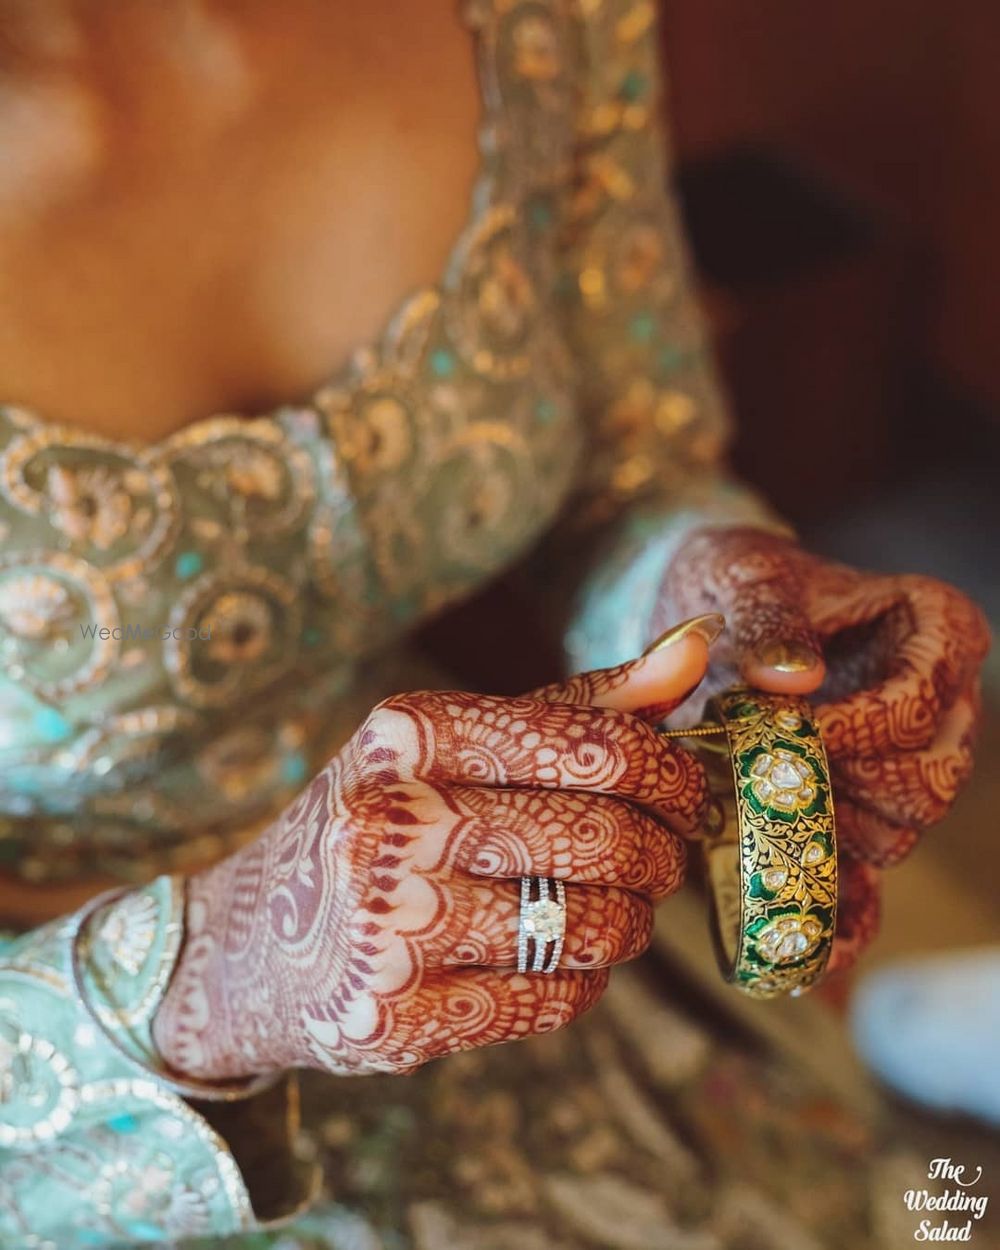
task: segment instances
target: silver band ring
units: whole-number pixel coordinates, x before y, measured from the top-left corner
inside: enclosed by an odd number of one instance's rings
[[[518,931],[517,964],[518,972],[553,973],[557,967],[563,948],[566,925],[565,887],[563,881],[540,877],[526,877],[521,878],[520,910]],[[529,969],[529,944],[533,947]]]

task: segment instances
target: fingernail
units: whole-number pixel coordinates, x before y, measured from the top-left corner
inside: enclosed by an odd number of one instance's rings
[[[698,634],[710,647],[726,627],[725,617],[718,613],[707,613],[689,619],[669,628],[656,639],[641,654],[646,656],[674,644],[690,634]]]
[[[755,657],[762,665],[784,673],[796,673],[805,672],[815,668],[818,662],[817,654],[806,644],[795,641],[779,641],[766,644],[755,651]]]

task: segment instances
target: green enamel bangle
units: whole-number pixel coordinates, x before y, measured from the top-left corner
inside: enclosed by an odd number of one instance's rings
[[[821,978],[830,953],[836,921],[837,869],[834,814],[826,753],[808,701],[796,697],[768,695],[746,689],[733,689],[716,698],[711,709],[726,737],[728,763],[716,755],[713,768],[720,777],[723,819],[705,838],[708,882],[711,889],[715,946],[724,977],[742,991],[759,999],[804,992]]]

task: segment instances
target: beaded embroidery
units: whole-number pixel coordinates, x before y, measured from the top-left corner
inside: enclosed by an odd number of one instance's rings
[[[28,1247],[53,1245],[48,1232],[57,1229],[60,1248],[227,1233],[255,1224],[247,1190],[227,1146],[193,1109],[113,1048],[73,994],[69,945],[74,922],[58,921],[14,942],[0,964],[0,1239]],[[108,970],[116,969],[115,1000],[96,999],[104,1026],[115,1028],[142,1062],[156,1063],[148,1036],[150,1021],[162,997],[179,946],[181,895],[176,881],[164,877],[106,909],[93,942]]]

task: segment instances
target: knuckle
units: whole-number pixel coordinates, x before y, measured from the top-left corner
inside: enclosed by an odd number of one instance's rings
[[[666,831],[658,831],[658,846],[649,852],[648,856],[651,866],[649,873],[649,887],[647,892],[654,900],[660,900],[675,892],[683,882],[687,864],[687,849],[682,841]]]
[[[560,993],[555,1003],[546,1004],[551,1008],[550,1012],[540,1012],[538,1032],[547,1032],[564,1027],[590,1010],[602,996],[608,984],[611,969],[604,967],[576,973],[573,977],[569,988]]]
[[[579,937],[573,944],[573,961],[574,965],[581,968],[609,966],[617,961],[615,945],[605,936],[597,937],[589,935]]]
[[[388,696],[376,703],[370,715],[376,716],[390,712],[401,711],[407,711],[418,696],[415,692],[404,692]]]
[[[652,908],[645,904],[640,904],[635,912],[627,942],[624,945],[625,959],[636,958],[648,949],[652,941],[654,926],[654,916]]]
[[[985,614],[976,602],[952,584],[924,575],[912,574],[900,576],[899,583],[911,599],[940,613],[951,627],[950,631],[956,644],[965,649],[976,651],[989,640],[991,631]]]
[[[912,573],[903,573],[897,579],[897,583],[901,589],[912,596],[927,597],[946,597],[952,594],[960,594],[947,583],[928,575]]]
[[[683,819],[690,825],[697,825],[705,814],[710,797],[710,791],[707,773],[703,766],[689,751],[670,743],[670,750],[661,756],[658,780],[662,806],[670,813]]]
[[[616,849],[624,864],[630,869],[641,864],[644,860],[652,832],[656,827],[655,821],[646,813],[634,805],[624,800],[618,800],[615,804],[615,819],[613,825]]]
[[[838,810],[838,846],[845,859],[860,861],[877,868],[889,867],[901,862],[919,840],[919,832],[912,824],[906,825],[896,823],[858,806],[850,801],[843,801]]]
[[[590,1004],[587,1000],[587,987],[579,976],[564,976],[558,981],[545,980],[538,988],[530,1031],[534,1033],[553,1032],[566,1026],[586,1010]]]
[[[595,908],[584,940],[581,961],[594,965],[609,966],[635,958],[647,948],[652,936],[653,915],[651,907],[627,891],[611,887],[603,893],[604,897]]]
[[[729,574],[741,587],[749,587],[756,583],[772,579],[780,569],[780,564],[771,553],[744,549],[728,564]]]
[[[691,756],[688,765],[688,772],[694,804],[702,815],[711,795],[710,785],[707,771],[702,763]]]
[[[957,618],[955,632],[958,644],[962,651],[972,662],[979,663],[984,660],[990,648],[992,639],[992,630],[985,614],[979,605],[961,595],[960,611],[956,613]]]
[[[631,806],[622,805],[626,808],[621,821],[628,829],[621,842],[621,852],[617,868],[617,880],[626,890],[654,899],[662,899],[674,891],[682,880],[686,863],[686,851],[683,841],[671,830],[650,815]]]
[[[978,612],[973,601],[955,586],[950,583],[929,575],[921,574],[901,574],[897,580],[897,585],[911,598],[952,611],[965,612]]]
[[[414,1059],[408,1055],[406,1058],[400,1058],[384,1069],[379,1069],[375,1071],[384,1071],[393,1076],[413,1076],[426,1065],[430,1057]]]
[[[369,712],[362,726],[362,734],[373,735],[380,739],[388,736],[397,716],[401,713],[406,714],[412,705],[412,695],[395,695],[380,701]]]
[[[912,823],[923,829],[937,824],[947,813],[952,805],[959,785],[953,776],[938,776],[933,782],[916,768],[909,777],[904,777],[902,788],[890,793],[882,804],[884,816],[900,823]],[[878,790],[873,790],[870,796],[872,803],[876,802],[882,797]]]
[[[608,749],[620,748],[630,752],[648,752],[658,740],[654,730],[645,722],[630,712],[612,708],[596,708],[587,710],[593,713],[595,728],[599,727]]]
[[[958,750],[948,758],[942,771],[943,776],[939,792],[934,797],[940,810],[940,818],[947,814],[955,800],[970,778],[973,770],[973,757],[971,749]]]
[[[948,813],[953,803],[954,795],[947,797],[943,795],[925,795],[914,811],[914,816],[918,824],[925,829],[931,828],[941,822]]]

